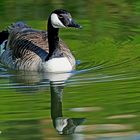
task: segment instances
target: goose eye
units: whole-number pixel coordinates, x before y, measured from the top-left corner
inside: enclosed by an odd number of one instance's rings
[[[59,15],[57,16],[61,19],[65,18],[61,15]]]

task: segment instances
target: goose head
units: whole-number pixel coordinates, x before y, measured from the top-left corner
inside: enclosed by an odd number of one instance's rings
[[[53,28],[64,28],[68,27],[81,28],[81,26],[75,22],[72,18],[71,14],[67,11],[62,9],[58,9],[54,11],[53,11],[50,16],[49,19],[50,17],[50,21]]]

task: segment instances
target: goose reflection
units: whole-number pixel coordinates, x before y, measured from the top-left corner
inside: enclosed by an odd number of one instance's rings
[[[63,117],[62,108],[62,104],[63,98],[62,100],[64,85],[64,83],[59,81],[59,83],[56,83],[51,81],[50,83],[51,99],[51,116],[53,123],[53,125],[60,135],[61,134],[73,134],[77,126],[81,124],[85,119],[86,118],[67,118]]]
[[[27,72],[18,73],[17,74],[14,78],[15,81],[19,83],[19,82],[27,86],[31,86],[31,85],[35,86],[36,84],[37,88],[39,84],[43,82],[49,84],[50,88],[51,100],[51,117],[53,125],[57,132],[62,135],[67,135],[72,134],[74,133],[77,126],[84,122],[85,118],[68,118],[63,116],[62,104],[63,102],[63,91],[66,81],[74,74],[70,73],[36,73],[32,72],[32,73]],[[17,75],[20,74],[19,76]]]

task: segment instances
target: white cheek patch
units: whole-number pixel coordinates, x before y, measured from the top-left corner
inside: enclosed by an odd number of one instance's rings
[[[61,21],[59,19],[56,13],[55,15],[54,12],[51,16],[51,22],[53,27],[56,28],[64,28],[65,27]]]
[[[64,119],[60,117],[61,118],[57,118],[56,121],[56,128],[60,134],[64,133],[62,132],[65,127],[66,127],[68,123],[67,124],[67,119]]]

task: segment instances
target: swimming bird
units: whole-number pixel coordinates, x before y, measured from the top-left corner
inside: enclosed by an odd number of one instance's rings
[[[22,22],[17,22],[8,27],[7,31],[0,32],[0,38],[1,50],[0,59],[1,63],[12,69],[18,70],[31,71],[52,72],[58,73],[61,72],[67,72],[71,71],[75,69],[75,59],[69,48],[67,46],[59,37],[59,28],[69,28],[67,27],[81,28],[81,26],[75,22],[72,18],[71,14],[67,11],[63,9],[58,9],[53,11],[50,15],[48,19],[48,31],[36,30],[34,29]]]

